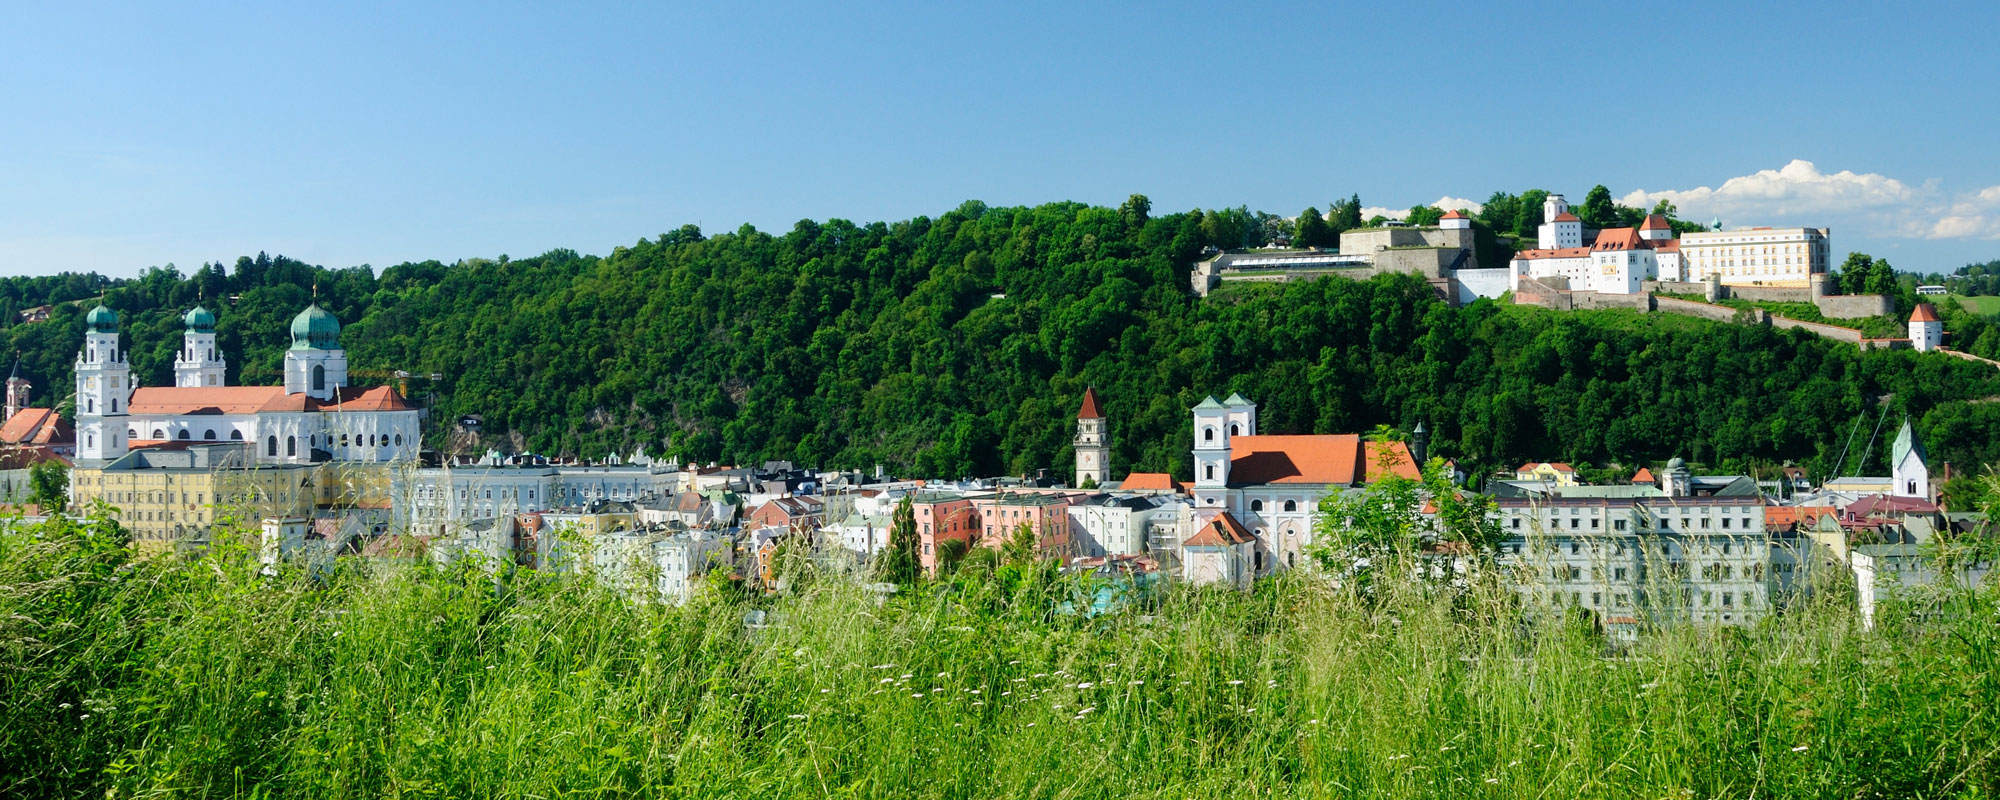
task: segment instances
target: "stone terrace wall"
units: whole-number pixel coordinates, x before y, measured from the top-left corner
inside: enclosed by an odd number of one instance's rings
[[[1573,310],[1570,293],[1542,279],[1522,277],[1514,296],[1514,301],[1519,304],[1532,305],[1560,311]]]
[[[1771,316],[1768,323],[1777,328],[1797,328],[1806,330],[1829,339],[1857,344],[1861,344],[1863,336],[1860,330],[1827,324],[1808,322],[1783,317]]]
[[[1738,313],[1746,314],[1745,320],[1754,324],[1763,323],[1765,314],[1760,310],[1750,310],[1744,313],[1733,307],[1694,302],[1654,295],[1653,300],[1658,311],[1679,314],[1728,323],[1738,322]]]
[[[1725,296],[1753,301],[1772,302],[1811,302],[1815,299],[1810,289],[1802,287],[1730,286],[1724,285]]]
[[[1580,309],[1601,309],[1624,308],[1647,312],[1654,310],[1652,296],[1646,293],[1618,294],[1587,292],[1573,292],[1570,296],[1573,308]]]
[[[1885,315],[1894,313],[1893,299],[1886,295],[1829,295],[1815,298],[1814,302],[1824,316],[1837,319],[1849,319]]]

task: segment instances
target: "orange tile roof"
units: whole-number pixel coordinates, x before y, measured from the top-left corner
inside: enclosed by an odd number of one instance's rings
[[[1815,522],[1818,518],[1834,514],[1836,509],[1832,507],[1771,506],[1766,509],[1766,527],[1774,527]]]
[[[1591,249],[1595,251],[1608,251],[1645,249],[1643,241],[1636,230],[1628,227],[1601,230]]]
[[[1453,210],[1447,212],[1441,216],[1441,219],[1466,219],[1470,217],[1457,210]]]
[[[1372,441],[1365,443],[1366,452],[1366,480],[1371,483],[1390,474],[1411,479],[1421,479],[1421,472],[1407,446],[1402,442],[1392,442]],[[1385,452],[1389,462],[1385,469],[1383,462]]]
[[[1670,225],[1664,216],[1660,214],[1649,214],[1645,219],[1640,226],[1640,230],[1656,230],[1671,229]]]
[[[1105,417],[1099,406],[1097,397],[1094,392],[1094,388],[1087,387],[1077,419],[1095,419]]]
[[[23,408],[0,426],[0,442],[8,444],[48,443],[61,438],[62,429],[67,427],[53,409],[43,408]]]
[[[1645,244],[1657,252],[1664,253],[1679,253],[1681,249],[1681,243],[1679,239],[1665,239],[1663,240],[1648,240]]]
[[[1518,252],[1514,258],[1518,260],[1534,260],[1550,258],[1580,258],[1587,257],[1590,249],[1586,247],[1578,247],[1574,248],[1546,249],[1533,249]]]
[[[1911,317],[1910,321],[1915,322],[1934,322],[1941,320],[1936,314],[1934,307],[1929,303],[1919,303],[1916,307]]]
[[[1229,512],[1223,511],[1215,515],[1193,535],[1184,540],[1183,546],[1207,547],[1225,547],[1254,541],[1254,537]]]
[[[1312,484],[1353,484],[1360,473],[1361,440],[1358,434],[1332,435],[1265,435],[1233,437],[1230,441],[1232,453],[1229,480],[1233,484],[1307,483]]]
[[[129,404],[129,413],[136,415],[244,415],[264,412],[345,411],[397,411],[411,408],[397,391],[390,387],[341,387],[332,402],[317,401],[304,394],[286,394],[283,386],[232,386],[228,387],[143,387],[134,391]]]
[[[1654,484],[1658,482],[1658,478],[1651,472],[1649,468],[1642,467],[1633,475],[1630,481],[1633,484]]]
[[[1551,222],[1580,222],[1580,218],[1569,212],[1563,212],[1555,217]]]
[[[1181,491],[1182,485],[1173,479],[1169,473],[1135,473],[1129,473],[1120,485],[1120,490],[1136,490]]]

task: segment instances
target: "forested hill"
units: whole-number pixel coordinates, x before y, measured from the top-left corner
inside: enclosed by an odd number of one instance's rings
[[[510,451],[595,456],[638,449],[730,463],[784,458],[815,465],[865,467],[878,463],[931,476],[1018,473],[1047,466],[1067,475],[1074,414],[1084,387],[1094,384],[1110,417],[1114,469],[1188,471],[1188,409],[1206,395],[1237,391],[1259,402],[1265,432],[1341,432],[1428,422],[1439,452],[1485,468],[1533,458],[1593,462],[1674,457],[1735,469],[1790,458],[1827,471],[1859,422],[1858,450],[1881,417],[1876,398],[1889,395],[1888,431],[1906,410],[1924,420],[1933,457],[1965,465],[2000,461],[2000,392],[2000,372],[1945,356],[1859,351],[1805,334],[1622,312],[1556,313],[1484,303],[1450,309],[1412,276],[1229,288],[1204,303],[1186,290],[1189,265],[1206,244],[1229,241],[1240,213],[1150,215],[1142,197],[1117,209],[1062,203],[1030,208],[987,208],[975,201],[934,219],[868,224],[802,221],[782,236],[746,228],[707,238],[691,226],[596,257],[558,250],[538,257],[324,270],[265,255],[184,275],[164,269],[113,286],[105,300],[121,314],[134,368],[147,385],[169,384],[182,311],[203,299],[217,314],[233,381],[275,383],[289,319],[317,294],[347,325],[343,338],[356,371],[436,373],[434,422],[482,413],[487,445]],[[41,396],[67,395],[87,301],[58,305],[50,321],[7,328]],[[67,277],[8,280],[0,289],[16,307],[87,296],[88,282]]]

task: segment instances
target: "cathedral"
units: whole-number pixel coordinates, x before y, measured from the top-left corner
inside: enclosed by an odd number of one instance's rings
[[[101,304],[86,315],[85,343],[76,360],[76,458],[80,465],[115,462],[133,449],[187,443],[241,442],[249,445],[255,463],[272,465],[329,462],[381,463],[416,460],[420,449],[420,412],[391,387],[360,388],[347,386],[347,359],[339,343],[340,323],[315,303],[299,314],[290,325],[292,343],[284,356],[284,383],[279,386],[228,386],[225,381],[225,361],[216,344],[216,315],[200,306],[186,313],[182,348],[176,357],[174,386],[136,387],[120,341],[117,314]]]

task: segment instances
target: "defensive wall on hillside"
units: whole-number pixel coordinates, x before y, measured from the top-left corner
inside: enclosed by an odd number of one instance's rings
[[[1829,276],[1817,275],[1811,287],[1777,287],[1722,284],[1714,275],[1709,280],[1692,282],[1666,281],[1648,281],[1641,283],[1645,291],[1670,294],[1700,295],[1712,303],[1731,298],[1755,302],[1787,302],[1810,303],[1816,306],[1822,316],[1835,319],[1853,319],[1894,313],[1894,299],[1887,295],[1840,295],[1827,293],[1831,280]]]
[[[1565,311],[1581,309],[1628,308],[1646,313],[1670,313],[1727,323],[1770,326],[1783,329],[1802,329],[1828,339],[1850,343],[1866,349],[1902,349],[1911,346],[1907,339],[1867,339],[1861,330],[1835,325],[1804,321],[1773,315],[1762,309],[1746,309],[1687,300],[1645,292],[1627,295],[1569,291],[1564,277],[1539,278],[1523,278],[1513,297],[1516,303]],[[1880,296],[1865,297],[1887,299]]]

